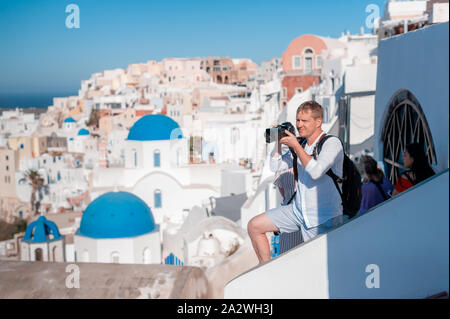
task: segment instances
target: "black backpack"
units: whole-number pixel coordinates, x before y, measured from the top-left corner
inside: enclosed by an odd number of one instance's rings
[[[361,179],[361,175],[353,162],[344,152],[343,173],[343,179],[340,178],[329,169],[326,174],[331,177],[341,197],[343,208],[343,214],[348,215],[350,219],[355,216],[359,210],[362,196],[361,191],[362,184]],[[328,138],[333,137],[339,138],[332,135],[322,135],[313,152],[314,159],[316,159],[316,149],[317,151],[317,156],[320,152],[324,143]],[[339,187],[338,183],[342,184],[342,193]],[[342,140],[341,142],[343,147]]]

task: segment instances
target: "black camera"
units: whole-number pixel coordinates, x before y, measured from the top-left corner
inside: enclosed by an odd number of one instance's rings
[[[295,131],[295,127],[289,122],[285,122],[275,127],[277,128],[267,128],[265,132],[265,135],[266,143],[271,143],[277,141],[278,141],[282,138],[288,136],[288,135],[289,134],[285,133],[285,129],[294,135],[296,135]]]

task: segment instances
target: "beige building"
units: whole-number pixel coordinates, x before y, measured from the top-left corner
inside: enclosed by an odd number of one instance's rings
[[[132,108],[128,108],[124,109],[118,109],[113,112],[109,115],[102,116],[99,120],[99,130],[103,132],[108,136],[114,128],[119,128],[130,129],[133,125],[133,124],[140,118],[136,116],[136,109]]]
[[[11,150],[6,148],[0,148],[0,218],[10,223],[13,222],[15,218],[27,218],[30,214],[30,204],[22,202],[18,199],[16,191],[16,178],[15,173],[19,163],[18,151]]]
[[[0,197],[16,197],[15,180],[15,172],[17,167],[19,163],[17,153],[19,152],[5,148],[0,148]]]
[[[12,137],[8,139],[9,148],[15,151],[18,151],[19,161],[26,158],[31,158],[38,157],[47,152],[47,136],[23,136],[21,137]]]

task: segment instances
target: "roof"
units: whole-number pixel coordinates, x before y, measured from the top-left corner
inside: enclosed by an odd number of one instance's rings
[[[71,117],[69,117],[65,119],[64,122],[65,123],[75,123],[76,121]]]
[[[84,212],[81,220],[80,227],[76,234],[92,238],[122,238],[140,236],[152,232],[155,228],[154,218],[150,209],[144,201],[134,194],[127,192],[109,192],[100,196],[90,203]]]
[[[44,216],[40,216],[38,219],[28,225],[23,240],[25,242],[30,242],[35,243],[46,242],[54,240],[58,240],[62,238],[59,232],[59,230],[55,223],[46,219]]]
[[[90,134],[89,130],[83,128],[79,130],[78,133],[79,136],[89,135]]]
[[[128,140],[145,141],[151,141],[166,140],[179,139],[183,138],[182,132],[178,124],[171,118],[161,114],[149,114],[139,119],[131,128],[128,135]]]
[[[2,287],[0,291],[0,298],[25,299],[141,299],[181,299],[210,298],[209,285],[208,280],[203,270],[197,267],[150,264],[146,265],[140,264],[79,263],[43,262],[0,261],[0,280]],[[68,289],[65,278],[71,274],[67,274],[68,268],[73,275],[76,270],[81,274],[78,287],[75,280],[71,282],[73,288],[80,287],[76,289]]]

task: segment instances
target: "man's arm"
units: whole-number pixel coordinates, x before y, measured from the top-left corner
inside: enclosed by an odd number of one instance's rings
[[[343,161],[343,151],[341,142],[336,138],[330,138],[324,142],[322,149],[316,160],[308,155],[310,159],[305,167],[305,171],[310,175],[312,179],[317,179],[325,175],[328,170],[333,167],[337,160],[342,159]]]
[[[289,152],[283,155],[281,155],[281,144],[277,141],[273,151],[272,152],[270,160],[270,168],[272,172],[278,172],[280,171],[289,169],[293,167],[293,161],[291,153]]]
[[[304,149],[299,143],[295,135],[286,130],[287,131],[285,131],[288,136],[284,137],[280,140],[281,143],[286,145],[289,147],[293,148],[297,155],[298,161],[299,159],[303,167],[306,167],[312,158],[311,156],[306,153]]]

